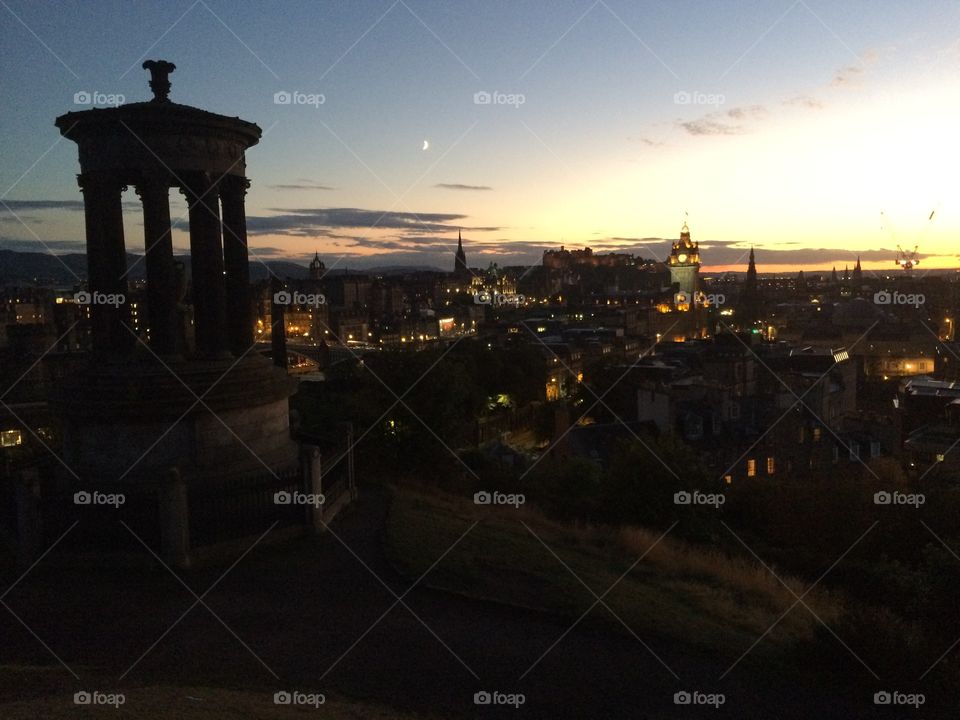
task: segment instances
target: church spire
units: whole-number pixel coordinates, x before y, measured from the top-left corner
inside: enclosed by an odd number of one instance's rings
[[[458,229],[458,244],[455,256],[454,275],[460,279],[464,279],[468,278],[470,274],[466,263],[465,252],[462,245],[462,229]]]
[[[746,276],[739,300],[739,308],[737,313],[743,330],[755,324],[761,317],[761,300],[759,293],[754,249],[751,245]]]

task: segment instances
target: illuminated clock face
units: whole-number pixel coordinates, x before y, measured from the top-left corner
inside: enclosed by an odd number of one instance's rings
[[[681,264],[687,261],[687,255],[683,253],[682,253],[678,255],[678,260]]]

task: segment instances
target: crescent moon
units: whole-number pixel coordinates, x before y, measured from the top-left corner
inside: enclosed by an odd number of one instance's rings
[[[429,149],[429,141],[425,139],[423,142],[422,150],[426,150]]]

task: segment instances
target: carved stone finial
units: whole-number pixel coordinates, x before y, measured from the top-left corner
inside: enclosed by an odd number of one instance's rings
[[[163,60],[147,60],[141,66],[151,72],[151,79],[149,85],[154,94],[153,102],[169,102],[168,97],[171,88],[171,84],[169,80],[169,74],[173,72],[176,67],[173,63]]]

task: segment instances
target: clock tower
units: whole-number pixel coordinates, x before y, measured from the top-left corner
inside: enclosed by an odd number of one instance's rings
[[[693,300],[698,289],[698,276],[700,265],[700,260],[698,244],[691,241],[689,228],[684,222],[679,240],[673,243],[668,263],[672,283],[678,285],[678,292],[686,294],[688,307],[693,304]]]

